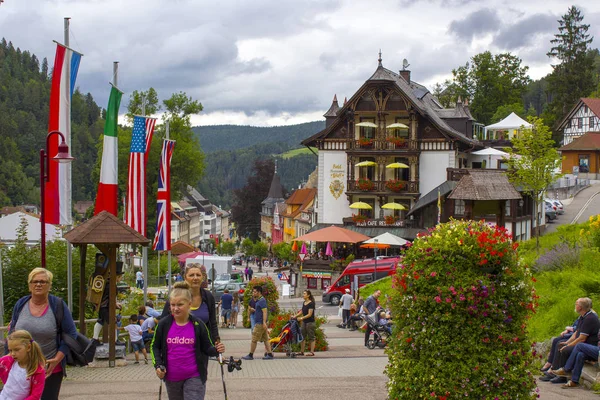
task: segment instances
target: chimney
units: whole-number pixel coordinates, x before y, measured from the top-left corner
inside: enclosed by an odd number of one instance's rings
[[[405,69],[403,69],[399,71],[399,75],[408,83],[410,84],[410,72],[412,71]]]

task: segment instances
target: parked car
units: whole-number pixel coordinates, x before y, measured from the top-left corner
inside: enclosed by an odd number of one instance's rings
[[[545,202],[545,222],[547,223],[553,220],[557,219],[557,213],[555,209],[556,207],[549,203],[550,202]]]
[[[243,262],[243,258],[240,256],[233,258],[233,265],[239,265],[241,266]]]
[[[125,282],[121,281],[119,282],[117,282],[116,287],[117,289],[117,293],[129,293],[130,289],[130,285]]]
[[[215,284],[215,290],[213,294],[215,299],[215,302],[219,302],[223,294],[225,289],[229,290],[230,294],[232,294],[236,291],[242,296],[244,292],[247,285],[246,283],[234,282],[230,282],[224,285],[216,286]]]
[[[564,205],[559,200],[555,199],[545,199],[545,201],[549,202],[556,207],[555,211],[560,215],[564,214]]]
[[[220,286],[226,284],[230,282],[232,278],[231,279],[231,274],[226,273],[224,274],[220,274],[215,278],[214,283],[215,287],[218,286]]]

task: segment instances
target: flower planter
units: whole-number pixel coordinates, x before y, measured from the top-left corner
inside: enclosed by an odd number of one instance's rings
[[[405,189],[407,185],[407,181],[395,180],[390,180],[386,182],[386,188],[391,191],[395,192],[399,192]]]
[[[374,189],[375,185],[373,181],[366,179],[360,179],[356,181],[356,186],[359,190],[364,191],[370,191]]]

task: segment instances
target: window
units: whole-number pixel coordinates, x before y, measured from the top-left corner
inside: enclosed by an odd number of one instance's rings
[[[349,275],[345,275],[336,283],[336,287],[342,287],[350,284],[350,279]]]
[[[360,127],[360,138],[365,138],[374,139],[375,135],[375,129],[377,128],[369,127]],[[375,123],[375,118],[362,118],[360,122],[370,122]]]
[[[367,218],[372,219],[374,218],[375,203],[375,199],[373,198],[359,198],[358,201],[367,203],[368,204],[373,208],[371,209],[360,209],[359,212],[362,216],[363,215],[367,216]]]
[[[589,156],[587,155],[579,155],[579,171],[582,172],[586,173],[589,172]]]
[[[567,123],[566,128],[569,129],[571,128],[571,120],[568,120]]]
[[[498,162],[498,169],[507,170],[508,170],[508,163],[506,161],[500,160]]]
[[[359,178],[366,178],[372,180],[376,180],[376,175],[375,170],[376,166],[365,166],[361,167],[357,167],[359,168]],[[358,162],[363,162],[368,161],[375,162],[375,161],[374,157],[361,157]]]
[[[394,179],[406,181],[409,181],[410,172],[410,168],[394,168]],[[408,158],[399,157],[395,157],[395,162],[402,163],[408,166],[409,164]]]
[[[594,117],[589,117],[589,128],[592,129],[594,128]]]
[[[331,279],[329,278],[323,278],[321,281],[321,289],[324,290],[331,285]]]
[[[585,105],[584,108],[584,113],[588,113],[588,109],[589,110],[587,105]]]
[[[505,216],[510,216],[511,214],[511,200],[506,200],[505,205]]]
[[[307,288],[310,289],[317,289],[317,278],[307,278]]]
[[[583,118],[581,117],[579,118],[578,119],[578,128],[581,129],[583,128]]]
[[[460,199],[456,199],[454,205],[454,214],[457,215],[464,215],[465,211],[465,201]]]
[[[373,275],[371,274],[367,274],[369,275],[360,275],[358,276],[359,286],[360,284],[364,284],[371,283],[373,280]]]

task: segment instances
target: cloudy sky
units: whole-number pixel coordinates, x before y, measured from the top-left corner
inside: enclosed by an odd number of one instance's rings
[[[521,57],[535,80],[550,72],[550,61],[546,56],[560,16],[566,13],[570,3],[556,0],[501,1],[491,0],[217,0],[5,0],[0,7],[0,35],[22,49],[30,51],[53,62],[54,48],[52,40],[63,41],[63,17],[71,17],[70,46],[84,54],[76,83],[82,92],[90,92],[102,107],[106,107],[113,61],[119,61],[119,86],[125,93],[125,100],[133,90],[146,90],[153,86],[162,98],[168,98],[173,93],[183,91],[204,105],[203,114],[194,118],[194,124],[285,125],[321,119],[336,93],[341,102],[345,96],[350,97],[376,69],[379,49],[383,52],[383,65],[392,70],[400,70],[404,57],[409,61],[412,79],[429,87],[450,77],[452,69],[467,62],[469,57],[486,50],[497,52],[509,51]],[[586,22],[591,24],[590,33],[595,36],[594,47],[600,46],[600,22],[600,1],[584,0],[576,4],[584,13]]]

